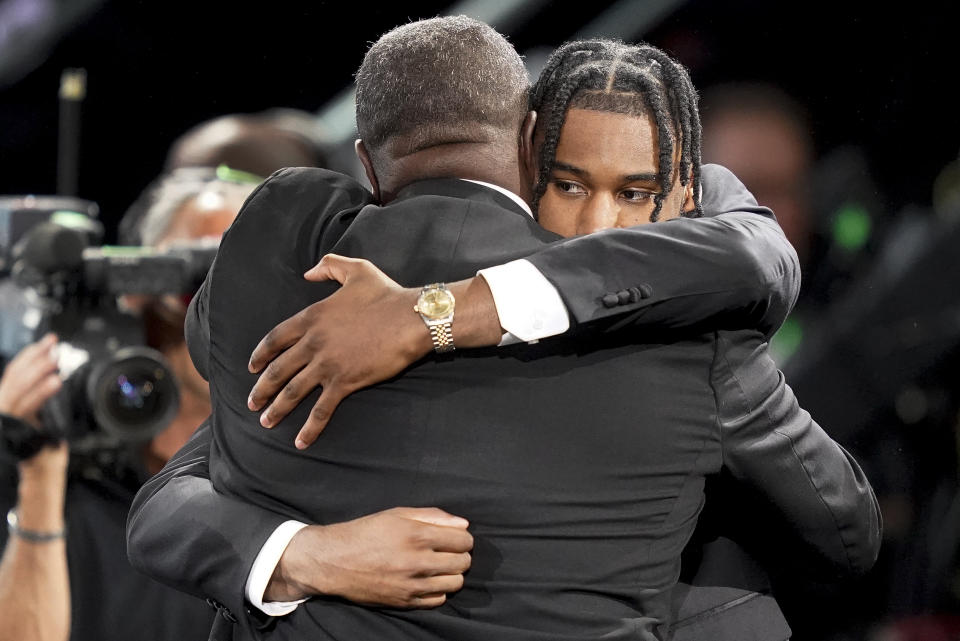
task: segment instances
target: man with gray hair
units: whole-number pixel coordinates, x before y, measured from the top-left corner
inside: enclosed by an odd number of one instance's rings
[[[0,532],[0,622],[0,638],[21,641],[76,641],[129,638],[152,640],[195,637],[208,631],[213,616],[205,602],[168,588],[136,572],[127,561],[122,546],[126,516],[139,485],[156,472],[183,446],[210,411],[208,385],[193,367],[181,332],[187,308],[181,296],[126,296],[125,303],[141,313],[145,343],[161,353],[175,377],[179,402],[164,429],[144,442],[96,452],[96,465],[70,463],[66,441],[49,445],[14,464],[0,451],[0,513],[16,515],[16,526]],[[182,242],[217,241],[236,215],[254,185],[223,181],[211,170],[180,170],[159,178],[124,219],[124,242],[160,248]],[[46,427],[39,409],[63,387],[56,354],[58,338],[53,333],[21,350],[0,375],[0,421],[14,419],[41,431]]]
[[[392,174],[400,169],[393,164],[402,158],[405,164],[418,163],[417,153],[440,145],[463,144],[516,147],[516,135],[527,113],[528,76],[519,55],[505,39],[492,37],[475,23],[464,18],[445,18],[444,25],[456,33],[456,37],[428,30],[429,21],[411,23],[387,32],[368,52],[356,75],[356,116],[359,136],[380,174],[378,182],[394,180]]]
[[[658,639],[664,632],[681,553],[702,504],[703,476],[720,465],[714,449],[701,458],[703,444],[715,444],[716,397],[703,376],[714,366],[714,344],[708,335],[683,336],[677,329],[740,309],[743,324],[769,325],[790,303],[792,292],[770,304],[770,289],[789,289],[797,262],[770,221],[751,226],[764,215],[733,180],[722,200],[704,197],[704,209],[718,213],[745,211],[744,218],[653,226],[561,242],[535,224],[525,203],[532,182],[525,173],[534,121],[525,108],[526,83],[521,59],[493,29],[466,18],[443,18],[407,24],[386,34],[370,49],[358,74],[358,151],[374,190],[373,196],[347,177],[323,171],[286,170],[259,187],[228,234],[188,321],[191,355],[211,383],[214,409],[210,426],[130,514],[129,542],[132,561],[166,580],[224,601],[224,616],[247,624],[242,585],[249,591],[264,553],[292,520],[326,525],[298,527],[267,573],[259,596],[287,600],[316,596],[276,623],[270,638],[565,639]],[[422,337],[438,351],[393,379],[347,397],[315,446],[302,451],[292,443],[317,394],[268,431],[246,407],[254,376],[247,371],[247,356],[271,327],[318,299],[338,297],[336,286],[298,279],[328,252],[370,260],[407,288],[440,279],[465,282],[448,288],[438,282],[424,287],[416,307],[430,329]],[[593,320],[600,326],[643,327],[653,344],[643,345],[634,331],[610,332],[586,348],[567,336],[492,350],[450,354],[454,335],[458,347],[488,344],[479,321],[492,294],[476,271],[538,252],[567,258],[552,264],[556,291],[532,295],[555,302],[591,291],[578,264],[629,274],[657,238],[709,249],[711,272],[699,253],[644,263],[651,288],[610,305],[593,302]],[[439,507],[469,518],[471,535],[419,539],[424,553],[447,554],[447,567],[424,579],[420,600],[436,609],[407,611],[366,608],[343,601],[345,570],[329,552],[343,547],[341,522],[403,504]],[[711,299],[718,313],[697,316],[691,301],[737,251],[723,246],[749,226],[752,247],[769,261],[756,266],[765,276],[752,291],[725,289]],[[209,476],[224,498],[201,488],[209,447]],[[543,274],[520,263],[517,279],[535,280]],[[447,535],[466,527],[452,519],[437,527]],[[231,524],[246,526],[245,537],[231,536]],[[408,291],[395,287],[387,295],[404,301]],[[167,481],[176,501],[157,492]],[[379,349],[378,335],[370,335],[369,350]]]

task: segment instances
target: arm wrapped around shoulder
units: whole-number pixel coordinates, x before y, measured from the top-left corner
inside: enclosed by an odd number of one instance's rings
[[[223,604],[237,617],[246,612],[244,587],[254,560],[265,542],[285,518],[217,492],[209,478],[210,427],[206,422],[163,469],[141,488],[132,504],[127,523],[127,553],[133,567],[159,581],[177,589],[205,598],[213,598]]]
[[[713,381],[718,401],[718,418],[722,432],[724,466],[732,476],[768,502],[774,517],[781,517],[789,537],[797,539],[842,576],[866,573],[873,565],[879,552],[882,530],[881,514],[872,487],[854,458],[828,435],[799,405],[793,393],[769,356],[762,336],[752,332],[720,332]],[[781,554],[788,548],[781,546]]]
[[[801,272],[798,257],[767,207],[762,207],[731,172],[717,165],[706,165],[703,172],[703,218],[677,218],[660,223],[604,230],[593,234],[563,240],[527,258],[558,291],[574,323],[582,324],[605,319],[617,319],[614,327],[671,328],[756,329],[768,338],[773,335],[789,314],[799,294]]]

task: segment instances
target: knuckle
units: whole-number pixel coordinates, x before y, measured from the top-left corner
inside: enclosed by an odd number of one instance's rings
[[[320,405],[314,405],[310,412],[310,418],[315,421],[320,422],[325,422],[329,418],[330,414],[328,410],[324,406]]]
[[[412,523],[405,534],[405,540],[410,547],[419,548],[426,546],[426,538],[423,529]]]
[[[269,364],[263,374],[265,380],[270,383],[276,383],[282,379],[281,367],[275,361]]]
[[[294,400],[300,397],[300,385],[292,381],[285,386],[281,392],[282,397],[286,399]]]
[[[301,340],[304,347],[313,353],[320,352],[325,348],[325,342],[320,332],[315,329],[312,329],[306,332]]]
[[[424,568],[424,565],[418,555],[411,553],[399,554],[393,561],[398,572],[408,577],[419,576]]]
[[[259,347],[258,352],[272,352],[276,350],[277,340],[274,332],[269,332],[261,341]]]

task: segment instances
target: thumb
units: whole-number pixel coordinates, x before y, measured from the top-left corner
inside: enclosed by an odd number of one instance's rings
[[[353,259],[334,254],[325,254],[318,263],[304,274],[304,278],[309,281],[318,282],[330,280],[335,280],[341,284],[344,283],[348,275],[350,264]]]
[[[446,527],[454,527],[465,529],[469,526],[469,522],[464,518],[452,515],[438,508],[405,508],[401,516],[409,519]]]

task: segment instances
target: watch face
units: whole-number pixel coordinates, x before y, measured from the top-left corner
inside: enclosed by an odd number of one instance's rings
[[[449,315],[454,310],[454,299],[452,295],[448,290],[440,289],[431,289],[422,293],[418,302],[419,311],[425,316],[432,319],[439,319]]]

